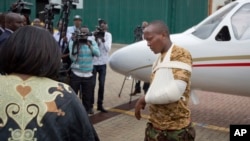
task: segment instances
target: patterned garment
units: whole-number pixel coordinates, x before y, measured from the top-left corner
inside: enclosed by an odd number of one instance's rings
[[[194,128],[191,124],[187,127],[180,130],[174,130],[170,131],[164,130],[160,130],[153,128],[152,124],[151,123],[147,123],[147,127],[145,131],[145,136],[146,134],[144,141],[194,141],[195,136],[195,132]]]
[[[150,116],[149,120],[153,125],[155,127],[162,130],[178,130],[188,126],[189,125],[191,120],[190,117],[191,112],[190,111],[188,107],[189,98],[190,90],[190,84],[191,74],[189,71],[180,69],[173,69],[174,79],[177,79],[185,81],[187,83],[187,87],[183,95],[185,98],[178,101],[174,103],[157,105],[158,104],[152,104],[149,106]],[[178,61],[183,62],[191,66],[192,66],[192,59],[190,53],[186,50],[175,45],[172,50],[170,61]],[[162,59],[167,54],[163,54],[160,59]],[[152,80],[154,76],[154,72],[152,75]]]
[[[15,75],[7,75],[3,76],[0,76],[0,137],[1,141],[72,141],[82,141],[86,140],[91,141],[95,141],[99,140],[95,131],[84,108],[76,95],[68,85],[57,82],[47,78],[35,77],[31,77],[26,80],[23,80],[19,77]]]

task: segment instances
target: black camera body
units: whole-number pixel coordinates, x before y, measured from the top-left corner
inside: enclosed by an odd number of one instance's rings
[[[46,4],[44,9],[46,9],[44,10],[52,13],[55,14],[60,14],[60,8],[57,8],[53,7],[59,5],[60,4],[56,4],[50,3],[51,4]]]
[[[26,2],[22,0],[18,0],[17,2],[12,4],[10,8],[10,12],[11,11],[15,13],[19,13],[23,15],[30,15],[31,13],[31,9],[26,6],[31,6],[34,4]]]
[[[81,30],[76,30],[73,34],[72,32],[73,47],[72,55],[77,55],[79,53],[79,49],[81,46],[81,44],[84,44],[89,46],[89,48],[91,44],[92,46],[92,42],[89,40],[88,39],[89,36],[92,36],[92,33],[91,32],[85,33],[79,31]]]
[[[105,30],[101,27],[101,24],[104,24],[102,23],[106,24],[105,20],[104,20],[100,18],[98,18],[98,25],[100,26],[96,26],[96,31],[95,29],[94,36],[97,38],[104,38],[105,34]]]
[[[141,41],[142,40],[143,30],[142,26],[138,25],[134,30],[134,33],[135,41]]]
[[[44,8],[44,10],[39,12],[39,19],[41,19],[43,21],[49,20],[53,20],[54,19],[54,15],[56,14],[60,14],[60,9],[58,8],[53,7],[59,4],[48,3],[50,4],[46,4]]]
[[[94,36],[97,38],[104,38],[105,32],[100,26],[96,26],[96,31],[94,32]]]
[[[91,32],[85,33],[81,32],[77,30],[73,33],[73,35],[72,36],[74,41],[78,41],[76,42],[87,44],[88,40],[88,37],[93,35],[92,34]]]

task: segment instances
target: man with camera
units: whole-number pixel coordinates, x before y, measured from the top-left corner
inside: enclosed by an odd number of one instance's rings
[[[143,33],[143,29],[147,27],[148,26],[148,22],[144,21],[143,21],[141,26],[137,26],[134,31],[135,41],[136,42],[143,40],[144,40]],[[130,95],[133,96],[137,94],[137,93],[141,93],[141,82],[142,81],[138,80],[135,85],[135,89],[133,93]],[[144,82],[143,87],[144,93],[145,95],[149,87],[150,83],[148,82]]]
[[[76,31],[73,35],[72,39],[69,43],[70,58],[72,62],[71,66],[70,81],[70,85],[77,95],[79,91],[80,93],[80,97],[85,108],[88,114],[92,114],[91,107],[91,101],[92,90],[93,72],[92,74],[93,68],[93,57],[96,56],[100,56],[100,52],[96,42],[93,40],[89,40],[88,37],[91,36],[87,27],[81,27],[80,31],[76,30]]]
[[[97,43],[100,50],[100,56],[98,57],[94,57],[93,62],[94,66],[93,75],[93,88],[91,102],[91,108],[93,108],[94,100],[94,92],[96,81],[97,74],[98,74],[99,86],[98,93],[97,106],[97,110],[98,110],[105,113],[108,111],[103,107],[104,92],[105,84],[106,70],[107,64],[109,57],[109,53],[111,49],[112,41],[112,36],[110,32],[108,32],[108,24],[103,20],[99,20],[99,25],[94,33],[95,39]]]

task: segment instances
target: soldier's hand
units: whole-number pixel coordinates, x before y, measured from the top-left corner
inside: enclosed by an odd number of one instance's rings
[[[134,113],[137,120],[140,120],[141,118],[141,114],[140,110],[144,109],[146,105],[145,98],[145,96],[141,96],[143,97],[140,97],[136,103],[135,108],[135,113]]]

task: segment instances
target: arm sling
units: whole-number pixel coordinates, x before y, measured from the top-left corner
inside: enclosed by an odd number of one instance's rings
[[[181,99],[182,97],[185,101],[185,97],[182,96],[185,91],[187,84],[185,81],[181,80],[175,80],[174,77],[172,69],[174,68],[187,70],[187,71],[191,72],[193,68],[189,65],[185,63],[178,61],[170,61],[171,52],[174,45],[172,45],[169,49],[167,53],[162,62],[160,60],[160,55],[158,59],[155,63],[154,63],[152,72],[156,72],[153,80],[145,97],[145,99],[146,103],[157,104],[166,104],[175,102]]]

